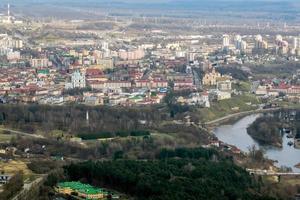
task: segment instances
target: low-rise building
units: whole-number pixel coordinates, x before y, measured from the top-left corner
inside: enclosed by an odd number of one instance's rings
[[[231,91],[232,89],[232,85],[231,80],[227,79],[228,80],[221,81],[217,81],[217,89],[221,91]]]
[[[103,199],[107,196],[107,192],[99,188],[96,188],[88,184],[83,184],[79,182],[61,182],[63,183],[58,183],[57,187],[55,188],[57,192],[62,194],[71,195],[77,194],[79,197],[87,199]]]
[[[209,97],[210,101],[216,100],[218,101],[228,99],[232,98],[231,97],[231,92],[227,92],[216,90],[210,90],[209,93]]]
[[[52,64],[49,60],[48,58],[38,58],[36,59],[31,59],[31,61],[30,62],[32,67],[37,68],[49,67],[53,65]]]

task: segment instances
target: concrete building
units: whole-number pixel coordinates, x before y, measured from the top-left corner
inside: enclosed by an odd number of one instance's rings
[[[86,86],[86,81],[85,74],[80,72],[79,70],[75,70],[77,71],[73,72],[71,78],[72,88],[85,88]]]
[[[257,35],[255,39],[255,43],[254,48],[257,49],[266,49],[268,48],[268,44],[267,41],[263,40],[262,36],[261,35]]]
[[[236,49],[241,51],[242,52],[246,51],[247,47],[247,42],[241,39],[243,38],[239,35],[236,35],[234,40],[234,44]]]
[[[20,59],[21,57],[20,52],[18,51],[13,51],[15,52],[11,52],[7,53],[7,60],[10,61],[15,61]]]
[[[276,53],[281,54],[287,54],[289,49],[288,50],[288,46],[289,46],[287,41],[283,40],[283,37],[280,35],[276,35],[275,41],[276,47]]]
[[[293,48],[296,49],[300,49],[300,36],[296,37],[294,37],[293,42]]]
[[[109,58],[105,59],[98,59],[96,60],[97,66],[94,68],[98,68],[103,70],[106,69],[111,69],[115,66],[114,65],[113,59]]]
[[[209,93],[209,97],[210,101],[219,101],[227,99],[230,99],[231,98],[231,94],[232,93],[223,91],[215,90],[210,90]]]
[[[293,42],[293,51],[296,53],[294,54],[300,55],[300,36],[296,36],[298,37],[294,37]]]
[[[39,58],[37,59],[31,59],[31,62],[30,60],[31,65],[33,68],[37,68],[50,67],[52,64],[49,60],[48,58]]]
[[[232,89],[232,84],[230,80],[227,80],[223,81],[217,81],[217,89],[221,91],[231,91]]]
[[[230,36],[226,34],[227,35],[223,35],[223,43],[222,44],[223,50],[228,50],[230,45]]]
[[[140,49],[126,50],[121,50],[123,49],[119,50],[118,55],[121,59],[126,60],[137,60],[142,59],[145,55],[145,54],[144,50]]]

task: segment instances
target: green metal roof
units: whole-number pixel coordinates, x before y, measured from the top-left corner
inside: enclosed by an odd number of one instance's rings
[[[49,74],[49,69],[40,69],[42,70],[38,70],[37,73],[40,74]]]
[[[131,97],[130,99],[135,100],[142,100],[144,98],[140,96],[133,96],[135,97]]]
[[[69,188],[75,191],[85,194],[92,195],[101,193],[105,192],[102,189],[94,187],[88,184],[84,184],[79,182],[60,182],[62,183],[58,183],[58,187],[63,188]]]

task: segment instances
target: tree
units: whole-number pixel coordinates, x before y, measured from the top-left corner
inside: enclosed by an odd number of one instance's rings
[[[251,159],[257,162],[263,162],[265,158],[264,159],[265,152],[261,149],[257,149],[256,145],[253,145],[248,148],[249,152],[249,155]]]
[[[13,176],[11,178],[8,182],[8,183],[3,186],[3,191],[4,192],[0,193],[0,199],[9,199],[11,198],[21,190],[23,186],[23,173],[20,171]]]

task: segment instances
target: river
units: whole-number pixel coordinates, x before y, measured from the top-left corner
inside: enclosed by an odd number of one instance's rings
[[[300,162],[300,149],[295,149],[294,147],[287,144],[291,139],[288,139],[285,135],[283,138],[283,148],[278,148],[264,145],[260,145],[248,135],[247,131],[247,127],[254,122],[256,118],[260,116],[259,114],[253,114],[255,115],[250,115],[240,119],[236,122],[231,125],[223,125],[213,130],[214,134],[219,138],[219,140],[237,147],[243,151],[247,152],[249,146],[255,145],[260,148],[265,150],[266,156],[270,159],[279,161],[275,165],[279,167],[284,166],[291,167],[294,172],[300,172],[300,169],[293,167]]]

